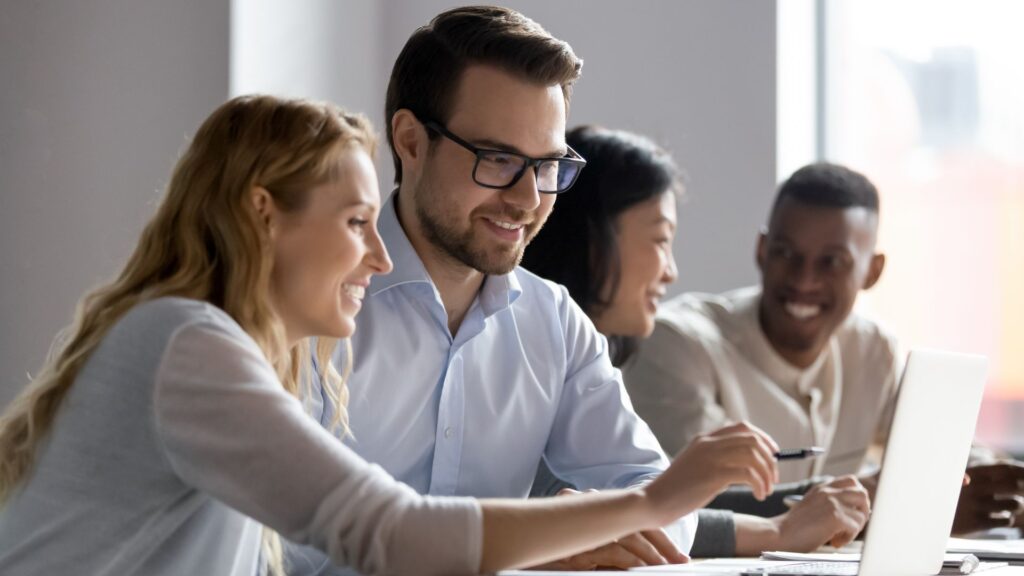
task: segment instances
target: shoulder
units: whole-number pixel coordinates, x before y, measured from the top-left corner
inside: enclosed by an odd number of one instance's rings
[[[898,354],[898,342],[895,336],[883,325],[855,309],[837,331],[837,338],[844,356],[848,358],[856,358],[856,363],[869,362],[893,362]]]
[[[160,297],[140,303],[128,311],[121,320],[116,323],[111,332],[111,336],[119,340],[130,339],[166,344],[187,328],[195,326],[202,326],[208,331],[218,332],[236,339],[251,340],[247,333],[226,312],[210,303],[198,300],[179,297]]]
[[[137,304],[116,321],[103,337],[80,374],[86,381],[100,382],[100,390],[111,389],[104,383],[112,381],[160,381],[160,375],[170,360],[195,368],[204,368],[215,362],[242,362],[242,358],[262,358],[258,345],[225,312],[206,302],[176,297],[161,297]],[[149,395],[151,388],[146,386],[128,386],[138,394]]]
[[[522,291],[513,305],[515,315],[526,319],[527,323],[518,324],[521,333],[528,333],[534,337],[544,336],[551,346],[564,347],[568,363],[583,359],[591,359],[607,355],[607,340],[597,330],[590,319],[570,295],[564,286],[542,278],[533,273],[522,268],[516,268],[514,273]]]
[[[169,296],[148,300],[133,307],[124,316],[122,323],[133,325],[144,325],[157,324],[173,330],[184,325],[200,322],[205,322],[230,326],[238,325],[225,311],[206,301],[180,297]]]
[[[573,317],[584,314],[569,294],[567,289],[561,285],[541,277],[521,267],[517,267],[513,272],[520,285],[522,291],[515,305],[521,307],[538,314],[556,314],[564,320]]]
[[[541,277],[534,273],[522,267],[516,267],[513,272],[522,289],[522,298],[528,298],[536,302],[560,303],[569,296],[566,288],[559,284]]]
[[[131,327],[138,326],[135,335],[151,343],[153,351],[158,353],[157,372],[158,386],[163,392],[200,382],[207,388],[241,382],[277,382],[276,374],[259,345],[231,316],[217,306],[206,302],[181,298],[160,298],[137,306],[125,320]]]
[[[657,323],[686,338],[701,341],[710,342],[727,340],[731,334],[739,330],[746,316],[756,304],[760,293],[754,289],[741,289],[720,294],[714,294],[695,292],[684,293],[664,303],[658,310]]]

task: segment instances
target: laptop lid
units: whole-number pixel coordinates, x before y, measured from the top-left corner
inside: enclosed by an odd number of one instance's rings
[[[884,454],[859,571],[860,576],[905,576],[938,574],[941,569],[973,438],[986,378],[988,363],[986,357],[929,350],[912,350],[902,377]]]

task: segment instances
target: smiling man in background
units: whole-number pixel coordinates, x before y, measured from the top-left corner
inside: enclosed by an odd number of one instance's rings
[[[875,322],[853,311],[857,295],[877,284],[885,265],[885,255],[876,252],[880,201],[875,187],[864,175],[836,164],[816,163],[800,169],[781,185],[769,215],[767,228],[757,238],[756,261],[761,274],[761,285],[716,295],[691,293],[677,297],[661,306],[654,335],[642,344],[636,360],[625,368],[625,382],[636,409],[669,452],[687,444],[694,436],[733,421],[746,420],[766,431],[782,446],[823,446],[828,452],[819,459],[779,463],[782,482],[861,472],[871,447],[883,443],[894,402],[902,362],[895,339]],[[1022,523],[1024,467],[1014,461],[969,467],[970,483],[963,489],[954,527],[956,533]],[[875,477],[862,478],[869,491],[873,491]]]

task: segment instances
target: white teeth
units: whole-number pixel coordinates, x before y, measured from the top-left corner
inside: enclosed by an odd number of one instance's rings
[[[817,305],[799,304],[800,303],[787,302],[784,307],[790,315],[799,320],[806,320],[816,316],[821,313],[821,307]]]
[[[509,230],[517,230],[523,227],[523,224],[515,224],[493,220],[488,220],[497,226],[504,229]]]
[[[349,284],[344,284],[343,287],[345,294],[359,300],[363,299],[365,295],[365,287]]]

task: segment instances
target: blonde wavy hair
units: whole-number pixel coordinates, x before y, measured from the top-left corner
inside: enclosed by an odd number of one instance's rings
[[[176,166],[161,205],[144,230],[137,246],[118,278],[85,296],[78,304],[73,324],[60,334],[40,372],[0,417],[0,505],[31,472],[37,446],[53,425],[57,412],[80,370],[114,324],[130,309],[145,301],[165,296],[176,296],[206,301],[220,307],[253,337],[275,369],[285,390],[301,399],[311,381],[310,358],[312,343],[308,338],[288,350],[282,326],[272,307],[270,279],[273,263],[268,236],[250,199],[253,187],[265,187],[281,210],[291,213],[305,208],[309,189],[338,179],[340,160],[351,148],[362,149],[373,157],[377,139],[366,117],[350,114],[330,104],[255,95],[235,98],[222,105],[204,122]],[[347,433],[347,387],[329,359],[338,341],[320,338],[315,343],[322,387],[336,407],[334,426]],[[272,531],[264,530],[264,550],[271,572],[283,573],[280,539]]]

